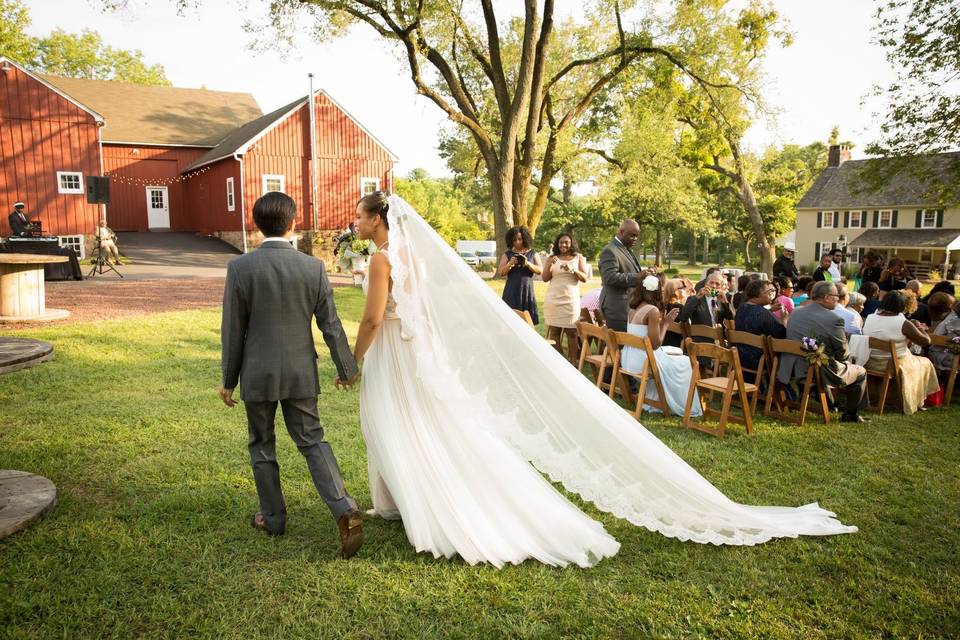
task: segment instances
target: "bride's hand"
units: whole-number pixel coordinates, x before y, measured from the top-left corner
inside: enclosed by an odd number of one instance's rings
[[[355,383],[359,376],[359,372],[352,377],[345,381],[339,378],[339,376],[335,378],[334,384],[336,388],[345,390],[349,390]]]

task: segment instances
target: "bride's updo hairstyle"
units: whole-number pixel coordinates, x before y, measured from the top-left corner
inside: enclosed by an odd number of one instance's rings
[[[389,203],[388,199],[390,194],[386,191],[378,190],[360,199],[358,204],[367,215],[372,216],[379,216],[385,228],[389,230],[389,225],[387,215],[389,208]]]

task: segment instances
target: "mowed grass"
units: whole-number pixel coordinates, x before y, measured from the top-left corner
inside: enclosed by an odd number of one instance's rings
[[[646,426],[732,498],[745,503],[795,505],[817,500],[861,531],[849,536],[779,540],[753,548],[703,546],[664,538],[582,504],[623,544],[620,554],[590,570],[550,568],[531,562],[498,570],[414,553],[398,522],[368,521],[364,549],[350,561],[339,560],[335,524],[314,491],[302,458],[279,426],[279,456],[289,515],[287,535],[270,539],[248,526],[257,500],[246,453],[246,427],[242,406],[228,411],[214,395],[219,376],[219,310],[215,309],[17,332],[54,342],[57,360],[32,369],[0,376],[0,468],[27,470],[51,478],[59,488],[59,503],[41,523],[0,542],[0,638],[257,638],[671,638],[943,638],[960,636],[960,481],[960,410],[932,410],[910,418],[892,414],[860,426],[811,423],[801,428],[760,421],[752,438],[736,432],[722,441],[679,428],[677,419],[643,418]],[[335,392],[330,358],[322,352],[320,412],[350,489],[363,508],[370,507],[364,448],[358,425],[358,392]],[[358,290],[339,289],[336,300],[352,339],[363,302]]]

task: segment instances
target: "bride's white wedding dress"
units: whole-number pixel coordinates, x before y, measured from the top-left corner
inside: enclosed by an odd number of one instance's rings
[[[404,200],[392,195],[388,217],[393,285],[381,330],[365,356],[360,399],[361,426],[367,445],[370,483],[375,512],[386,518],[401,518],[411,545],[438,557],[458,554],[469,563],[487,562],[499,566],[532,558],[547,564],[589,566],[617,552],[619,544],[540,475],[539,470],[600,509],[667,536],[702,543],[752,545],[774,538],[856,532],[815,503],[796,508],[746,506],[727,498],[585,378],[510,310]]]

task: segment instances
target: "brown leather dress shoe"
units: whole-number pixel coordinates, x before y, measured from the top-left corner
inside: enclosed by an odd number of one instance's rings
[[[360,548],[363,542],[362,521],[363,517],[361,512],[356,509],[350,509],[339,517],[337,522],[341,547],[341,555],[344,559],[352,557]]]
[[[265,520],[260,512],[255,512],[251,518],[251,524],[253,528],[264,531],[268,535],[273,536],[280,535],[284,532],[274,532],[269,529]]]

